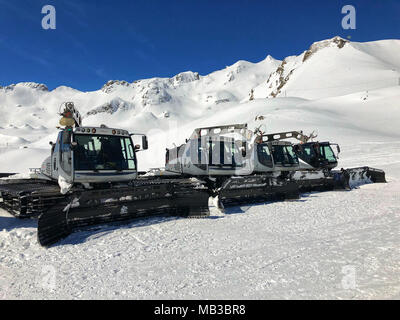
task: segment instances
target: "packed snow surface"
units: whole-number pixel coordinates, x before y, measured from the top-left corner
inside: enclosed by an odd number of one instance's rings
[[[196,127],[248,122],[251,130],[263,124],[268,133],[302,129],[306,134],[316,130],[320,141],[338,142],[341,146],[340,167],[369,166],[385,170],[388,184],[367,184],[353,190],[303,194],[300,200],[228,208],[224,213],[217,210],[210,199],[211,216],[205,219],[151,218],[138,220],[122,225],[115,224],[94,227],[75,233],[48,249],[41,248],[36,242],[36,222],[32,220],[17,220],[0,209],[0,298],[13,299],[71,298],[154,299],[229,299],[310,298],[361,299],[400,298],[400,105],[400,40],[387,40],[364,43],[356,43],[335,38],[316,43],[303,53],[280,61],[269,56],[259,63],[239,61],[233,65],[205,76],[190,71],[181,73],[171,78],[157,78],[128,82],[115,80],[107,82],[102,89],[94,92],[83,92],[63,86],[49,92],[45,84],[25,83],[0,87],[0,172],[17,172],[25,175],[29,168],[39,167],[50,151],[48,142],[56,139],[59,105],[65,101],[73,101],[84,116],[84,125],[106,125],[148,134],[150,149],[139,153],[139,170],[163,167],[165,148],[183,143]]]

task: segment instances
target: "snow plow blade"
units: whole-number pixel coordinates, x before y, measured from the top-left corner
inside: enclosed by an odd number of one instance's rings
[[[365,166],[366,167],[348,168],[349,169],[333,170],[332,173],[336,182],[335,187],[340,187],[341,186],[346,189],[352,189],[364,184],[375,183],[385,183],[387,182],[385,178],[385,172],[382,170]]]
[[[355,176],[358,174],[356,173],[360,174],[360,170],[362,173],[362,178],[365,179],[369,179],[371,182],[376,183],[386,183],[385,172],[382,170],[374,168],[366,167],[360,167],[362,168],[357,168],[347,169],[351,176]],[[352,179],[356,179],[356,177],[355,178]]]
[[[88,226],[119,221],[128,221],[132,219],[160,215],[169,215],[198,218],[209,216],[208,200],[209,196],[206,187],[189,179],[184,180],[160,181],[135,181],[133,186],[125,186],[118,188],[95,190],[86,190],[82,192],[76,192],[61,201],[42,214],[38,220],[38,241],[43,246],[49,246],[66,237],[77,229]]]
[[[253,176],[234,176],[226,180],[222,185],[218,192],[218,205],[221,207],[226,207],[244,204],[256,203],[268,201],[296,199],[299,199],[300,195],[298,187],[296,183],[291,181],[283,180],[277,178],[264,175],[257,175]]]
[[[385,174],[383,170],[367,167],[359,167],[357,168],[353,168],[328,171],[318,170],[320,171],[297,171],[292,177],[293,181],[295,181],[301,192],[321,191],[340,190],[349,190],[358,186],[369,183],[386,183]]]

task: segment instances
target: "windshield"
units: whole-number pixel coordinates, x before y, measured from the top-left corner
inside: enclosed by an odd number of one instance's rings
[[[297,153],[300,158],[315,167],[323,166],[326,162],[331,163],[337,163],[336,157],[330,145],[326,144],[321,145],[317,143],[302,145],[297,145]]]
[[[320,152],[328,162],[337,162],[337,160],[331,147],[329,146],[331,145],[325,145],[320,147]]]
[[[272,152],[274,160],[276,164],[280,164],[284,166],[288,166],[296,164],[300,163],[299,162],[297,157],[293,150],[293,147],[290,145],[273,145],[272,148]]]
[[[136,165],[134,149],[131,138],[129,137],[108,136],[98,135],[83,135],[75,134],[74,141],[78,144],[74,149],[74,166],[75,170],[132,170],[136,169]]]

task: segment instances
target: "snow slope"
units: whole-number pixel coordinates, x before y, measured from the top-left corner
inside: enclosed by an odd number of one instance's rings
[[[150,150],[138,154],[140,170],[163,166],[165,148],[185,141],[195,127],[248,122],[251,129],[263,124],[268,132],[290,130],[318,131],[318,139],[338,142],[341,146],[340,165],[344,167],[367,165],[385,170],[389,183],[363,186],[349,192],[336,192],[304,194],[301,200],[231,208],[224,213],[212,208],[211,218],[201,220],[166,218],[142,219],[123,226],[113,225],[96,227],[70,236],[59,244],[47,250],[36,245],[35,221],[15,219],[0,210],[0,297],[13,299],[28,298],[132,298],[136,299],[185,298],[259,299],[272,298],[356,298],[371,299],[400,297],[400,131],[400,57],[400,40],[386,40],[364,43],[349,42],[337,37],[312,44],[304,53],[278,61],[269,56],[259,63],[241,62],[204,76],[194,72],[183,72],[171,78],[144,79],[129,83],[125,81],[109,81],[99,91],[83,92],[65,86],[49,91],[45,85],[22,83],[0,88],[0,172],[23,172],[32,167],[38,167],[49,152],[48,142],[56,138],[59,106],[63,101],[74,101],[84,116],[84,123],[90,125],[106,124],[148,134]],[[349,285],[348,273],[355,275]],[[264,116],[266,120],[255,120],[259,116]]]
[[[398,197],[400,190],[400,171],[387,185],[366,185],[348,192],[343,191],[305,194],[299,201],[269,203],[231,208],[224,215],[214,209],[208,219],[154,218],[139,220],[121,226],[115,225],[103,226],[73,234],[51,249],[43,249],[36,244],[35,223],[29,220],[20,221],[0,212],[0,223],[3,230],[0,234],[0,297],[10,299],[39,299],[44,298],[63,299],[230,299],[398,299],[400,291],[400,201]],[[387,151],[386,144],[372,144],[375,150],[391,153],[392,159],[385,155],[380,161],[391,162],[399,168],[400,140]],[[374,162],[387,171],[391,167],[376,160]],[[354,281],[345,277],[354,273]]]
[[[295,96],[310,99],[317,99],[348,94],[399,85],[400,71],[400,40],[388,40],[363,43],[352,43],[335,36],[335,38],[315,43],[307,50],[300,55],[289,57],[283,60],[280,66],[267,81],[255,89],[255,97]]]

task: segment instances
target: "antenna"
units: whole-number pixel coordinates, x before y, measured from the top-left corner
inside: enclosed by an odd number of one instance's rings
[[[309,136],[308,138],[307,136],[307,142],[309,140],[314,141],[312,140],[318,136],[318,134],[314,132],[316,131],[312,131],[310,135]]]

